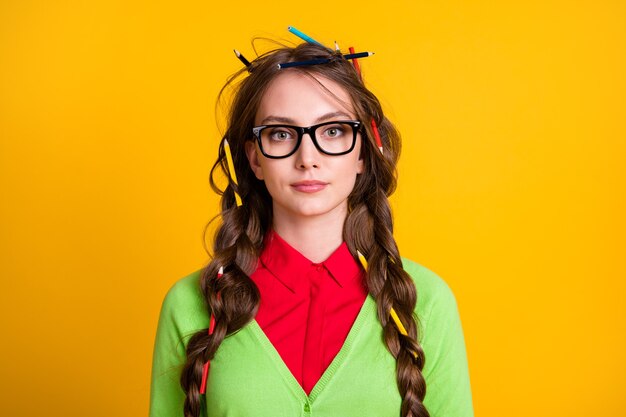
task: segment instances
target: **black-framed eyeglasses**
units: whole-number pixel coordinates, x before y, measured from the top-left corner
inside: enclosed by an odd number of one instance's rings
[[[355,147],[358,132],[362,122],[353,120],[342,120],[340,121],[330,121],[307,127],[277,124],[253,127],[252,131],[258,142],[260,150],[265,157],[276,159],[289,157],[296,152],[300,145],[304,134],[308,133],[317,149],[323,154],[337,156],[350,153]]]

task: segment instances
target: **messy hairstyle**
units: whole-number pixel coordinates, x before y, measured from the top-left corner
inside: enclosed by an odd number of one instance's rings
[[[253,140],[252,130],[259,105],[272,80],[285,71],[296,71],[315,80],[322,79],[332,80],[348,93],[354,113],[363,124],[361,154],[364,164],[364,173],[357,176],[355,186],[348,198],[348,214],[344,224],[343,237],[352,255],[357,259],[357,250],[364,254],[368,262],[366,281],[368,292],[376,301],[378,318],[383,328],[383,342],[396,360],[397,384],[402,401],[401,417],[426,417],[430,415],[423,404],[426,388],[422,373],[425,357],[418,340],[417,318],[414,314],[417,296],[415,286],[410,276],[405,272],[393,234],[393,220],[388,198],[396,188],[396,167],[401,145],[399,133],[383,113],[378,99],[367,89],[353,65],[338,52],[316,44],[305,43],[294,47],[282,47],[257,57],[250,66],[233,75],[219,93],[221,98],[232,89],[232,103],[229,109],[224,137],[228,139],[238,181],[237,185],[229,174],[224,142],[220,143],[218,157],[211,171],[211,186],[221,197],[221,221],[213,240],[212,258],[201,274],[200,286],[210,314],[214,315],[215,327],[211,335],[206,328],[194,334],[187,344],[187,359],[181,375],[181,384],[185,393],[184,412],[186,417],[199,417],[202,406],[201,387],[204,363],[212,359],[224,338],[242,328],[255,317],[260,301],[259,291],[251,277],[263,248],[264,237],[272,225],[272,200],[264,182],[257,179],[250,167],[245,150],[246,142]],[[278,63],[304,61],[313,59],[329,59],[329,63],[278,69]],[[401,334],[389,315],[392,307],[406,327],[407,335]],[[381,137],[384,153],[379,151],[371,125],[374,119]],[[216,175],[220,172],[230,179],[224,190],[218,188]],[[236,205],[235,191],[244,203],[240,206]],[[225,268],[219,280],[217,274],[220,267]]]

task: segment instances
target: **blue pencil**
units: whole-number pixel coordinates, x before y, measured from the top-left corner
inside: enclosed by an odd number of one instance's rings
[[[312,38],[292,26],[288,26],[288,31],[304,40],[305,41],[311,43],[322,45],[320,42],[318,42]]]
[[[352,59],[363,58],[368,57],[374,54],[373,52],[361,52],[357,53],[352,53],[343,55],[344,58],[347,59]]]
[[[315,65],[329,63],[331,60],[331,58],[319,58],[319,59],[282,63],[278,64],[278,68],[281,69],[293,67],[311,65]],[[368,57],[374,54],[373,52],[362,52],[358,53],[354,53],[343,55],[344,59],[354,59]]]

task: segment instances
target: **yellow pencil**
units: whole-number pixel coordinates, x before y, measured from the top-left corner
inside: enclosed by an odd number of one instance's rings
[[[226,155],[229,173],[235,185],[238,185],[237,179],[236,172],[234,168],[234,164],[229,144],[226,138],[224,140],[224,148]],[[242,201],[238,193],[235,190],[235,195],[236,203],[238,207],[242,205]]]
[[[408,333],[405,328],[397,314],[394,308],[392,307],[390,311],[390,314],[396,326],[401,334],[408,337]],[[412,354],[415,359],[419,358],[417,352],[411,351]]]
[[[394,308],[392,307],[390,311],[390,314],[394,322],[402,335],[407,336],[408,334],[405,328],[397,314]]]
[[[357,250],[358,257],[360,262],[365,270],[367,271],[368,267],[368,264],[366,259],[363,254],[359,251]]]
[[[408,332],[401,321],[394,308],[392,307],[390,311],[391,317],[399,331],[403,336],[408,336]],[[368,267],[368,262],[364,256],[361,252],[357,250],[357,254],[360,262],[364,269],[367,271]],[[411,352],[416,360],[418,356],[416,352]]]

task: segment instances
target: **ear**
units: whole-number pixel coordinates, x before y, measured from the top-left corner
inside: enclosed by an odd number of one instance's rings
[[[357,164],[356,171],[357,174],[362,174],[364,171],[364,160],[363,158],[359,158],[356,163]]]
[[[264,179],[263,174],[262,168],[259,162],[259,159],[256,142],[251,140],[245,143],[245,151],[251,168],[255,175],[257,179],[262,180]]]
[[[356,162],[356,173],[358,174],[362,174],[365,170],[365,160],[364,155],[365,153],[363,148],[362,141],[356,144],[359,145],[358,150],[358,158]]]

